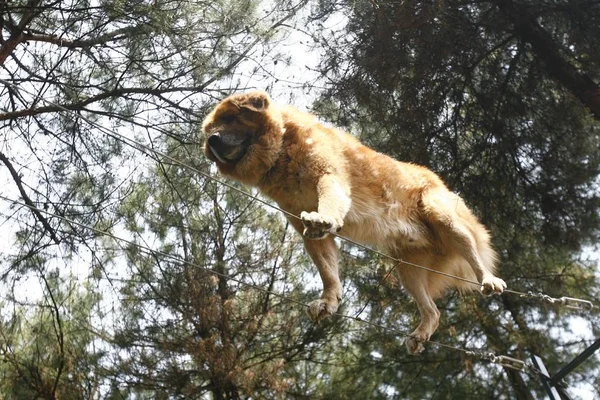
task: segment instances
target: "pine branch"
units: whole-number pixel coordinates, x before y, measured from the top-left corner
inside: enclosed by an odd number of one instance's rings
[[[0,65],[3,65],[6,59],[14,50],[17,46],[25,40],[24,37],[23,32],[25,28],[40,12],[37,8],[41,0],[30,0],[27,4],[28,11],[24,14],[19,23],[13,30],[9,38],[4,42],[0,48]]]

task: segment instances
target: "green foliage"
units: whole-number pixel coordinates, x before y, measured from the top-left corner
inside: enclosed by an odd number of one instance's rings
[[[0,365],[0,392],[4,398],[24,399],[29,398],[59,398],[69,399],[92,398],[100,391],[101,361],[104,354],[102,342],[103,333],[94,328],[91,316],[100,299],[98,294],[89,283],[81,284],[72,277],[60,278],[58,272],[54,271],[43,278],[49,300],[32,308],[31,303],[17,299],[10,299],[14,307],[8,308],[4,302],[0,316],[0,352],[3,361]]]

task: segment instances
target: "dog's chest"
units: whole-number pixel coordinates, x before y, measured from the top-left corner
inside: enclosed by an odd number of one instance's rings
[[[318,205],[317,184],[317,178],[313,170],[303,160],[293,159],[287,155],[283,155],[268,176],[263,181],[260,186],[261,191],[274,200],[283,208],[287,211],[298,214],[302,211],[316,211]]]

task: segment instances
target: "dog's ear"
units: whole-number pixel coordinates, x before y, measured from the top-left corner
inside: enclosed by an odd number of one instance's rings
[[[255,92],[249,93],[242,98],[238,104],[242,108],[244,108],[254,112],[263,112],[269,107],[271,100],[269,96],[266,92],[259,91]]]

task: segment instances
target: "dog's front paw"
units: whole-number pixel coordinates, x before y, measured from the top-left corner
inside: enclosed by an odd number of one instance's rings
[[[496,293],[498,294],[502,293],[507,286],[504,280],[493,276],[483,278],[481,285],[481,292],[485,295],[491,295]]]
[[[425,335],[421,334],[415,334],[414,332],[410,335],[409,335],[405,341],[405,344],[409,353],[413,355],[420,354],[424,349],[423,343],[429,339]]]
[[[336,302],[322,298],[311,302],[308,306],[307,313],[313,322],[318,323],[322,319],[328,317],[332,315],[337,311],[338,307],[338,302]]]
[[[304,226],[303,235],[310,239],[323,239],[330,233],[337,233],[341,228],[342,224],[337,222],[334,218],[320,214],[317,212],[302,212],[300,217]]]

